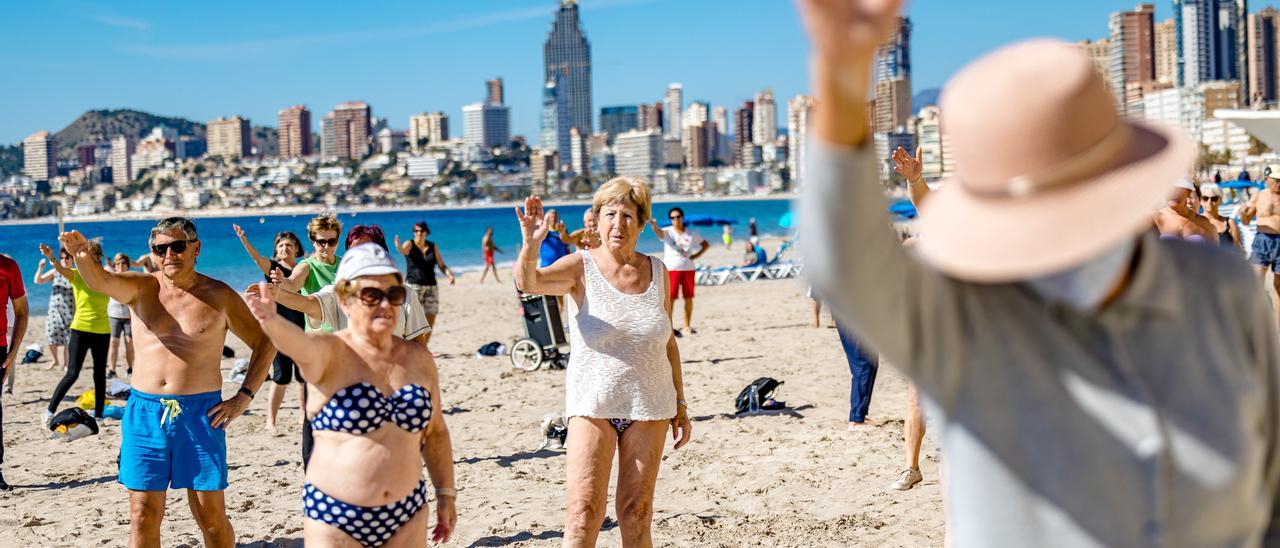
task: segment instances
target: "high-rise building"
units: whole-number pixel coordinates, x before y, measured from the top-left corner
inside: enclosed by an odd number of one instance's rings
[[[540,149],[557,151],[561,159],[567,159],[571,157],[570,143],[570,130],[574,128],[570,119],[567,92],[562,86],[564,82],[558,75],[554,75],[545,84],[542,97],[542,109]]]
[[[208,123],[206,129],[208,144],[208,153],[213,156],[219,156],[225,159],[249,157],[251,153],[250,120],[238,116],[234,116],[230,118],[219,118]]]
[[[1178,67],[1177,60],[1178,40],[1176,23],[1174,19],[1168,19],[1154,26],[1154,56],[1156,81],[1171,86],[1177,82]]]
[[[1134,83],[1141,84],[1155,79],[1155,51],[1154,18],[1155,8],[1153,4],[1141,4],[1132,11],[1113,12],[1110,17],[1110,51],[1111,88],[1116,97],[1116,103],[1123,112],[1127,103],[1126,92],[1128,84]]]
[[[905,131],[911,115],[911,102],[910,83],[908,79],[901,77],[897,77],[892,79],[882,80],[876,83],[874,128],[877,133]]]
[[[1255,14],[1250,14],[1247,19],[1247,35],[1248,51],[1247,60],[1249,105],[1274,104],[1280,97],[1280,12],[1273,7],[1267,7]]]
[[[503,78],[497,78],[486,81],[486,103],[501,105],[504,104],[504,89]]]
[[[1105,38],[1094,41],[1084,40],[1077,44],[1090,58],[1106,85],[1108,90],[1112,90],[1113,84],[1111,57],[1111,45],[1110,40]]]
[[[684,154],[684,165],[689,168],[709,168],[712,145],[709,135],[715,130],[707,121],[699,121],[692,124],[684,125],[682,143]]]
[[[418,149],[422,146],[418,143],[439,143],[449,139],[448,116],[442,112],[428,113],[424,112],[410,117],[408,136],[411,148]]]
[[[929,106],[921,110],[916,128],[917,134],[917,143],[921,150],[922,177],[927,180],[935,180],[950,174],[949,142],[943,134],[941,128],[940,110],[935,106]]]
[[[711,121],[713,125],[715,145],[712,154],[713,160],[719,160],[722,165],[731,165],[733,161],[733,152],[730,150],[728,113],[726,108],[722,106],[717,106],[712,109],[711,117]]]
[[[544,44],[544,82],[556,81],[567,107],[566,118],[569,126],[563,129],[567,142],[568,129],[576,127],[585,135],[593,133],[592,79],[590,45],[580,26],[578,0],[561,0],[550,32]]]
[[[163,165],[166,161],[175,157],[175,143],[177,139],[177,133],[173,130],[162,126],[154,128],[152,132],[138,143],[132,156],[131,160],[129,180],[137,180],[142,171]]]
[[[616,171],[619,176],[637,177],[650,182],[654,172],[664,165],[663,151],[664,144],[662,132],[655,128],[642,131],[631,131],[620,134],[615,140],[614,157]]]
[[[126,185],[131,181],[132,171],[132,157],[135,151],[135,142],[130,138],[123,136],[117,136],[111,140],[111,147],[110,166],[112,170],[112,182],[116,185]]]
[[[294,158],[310,156],[313,152],[312,147],[312,134],[311,113],[305,105],[297,105],[279,111],[278,149],[280,158]]]
[[[325,156],[333,159],[344,160],[360,160],[369,154],[373,128],[372,123],[371,108],[367,103],[360,101],[340,103],[324,118],[322,141]]]
[[[27,137],[23,142],[24,171],[25,175],[36,181],[47,181],[57,175],[56,164],[56,147],[52,135],[46,131],[39,131]]]
[[[664,110],[663,103],[660,101],[652,105],[644,104],[638,105],[637,120],[637,129],[642,130],[654,129],[663,130],[663,114]]]
[[[757,145],[763,146],[772,143],[777,137],[777,116],[774,95],[772,89],[767,89],[755,95],[754,104],[752,131],[752,141]]]
[[[681,136],[682,116],[684,112],[683,101],[683,88],[681,83],[673,83],[668,86],[662,105],[663,124],[664,138],[668,140],[679,140]]]
[[[1193,87],[1202,82],[1218,80],[1236,80],[1241,78],[1242,56],[1245,52],[1240,27],[1247,6],[1245,0],[1174,0],[1173,5],[1179,45],[1177,49],[1179,73],[1178,84],[1183,87]]]
[[[911,83],[910,38],[912,25],[907,17],[898,17],[895,33],[878,48],[873,85],[874,96],[875,132],[895,131],[906,126],[911,114]],[[755,107],[759,114],[760,104]]]
[[[510,129],[509,106],[484,103],[475,103],[463,107],[463,118],[464,140],[467,145],[486,149],[495,147],[506,146],[510,140]]]
[[[734,164],[739,167],[752,167],[756,165],[754,153],[755,144],[751,138],[753,132],[754,102],[748,100],[743,102],[742,106],[735,111],[734,144],[735,142]]]
[[[77,166],[82,168],[95,165],[95,153],[97,149],[97,144],[83,144],[76,147]]]
[[[570,164],[571,171],[576,175],[590,175],[591,171],[590,162],[591,158],[590,147],[590,143],[591,136],[585,136],[580,133],[577,128],[570,128],[570,149],[571,153]]]
[[[787,159],[791,180],[798,184],[803,184],[805,177],[807,148],[809,137],[809,119],[814,102],[812,97],[805,95],[797,95],[788,102],[788,145],[789,149]]]
[[[876,58],[875,77],[877,81],[897,78],[901,77],[910,80],[911,76],[910,48],[910,38],[912,30],[912,25],[908,17],[898,17],[896,32],[883,44],[878,49]]]
[[[615,137],[619,134],[640,128],[640,109],[644,107],[653,108],[648,105],[637,106],[629,105],[627,106],[620,106],[602,107],[600,114],[600,131],[607,134],[608,144],[613,144]]]
[[[557,151],[538,148],[530,151],[530,169],[533,182],[531,192],[535,195],[547,195],[548,190],[548,181],[559,182],[559,157]]]

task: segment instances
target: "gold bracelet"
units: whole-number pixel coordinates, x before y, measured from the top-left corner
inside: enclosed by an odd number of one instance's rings
[[[439,497],[447,496],[448,497],[457,498],[457,490],[454,488],[435,488],[435,494]]]

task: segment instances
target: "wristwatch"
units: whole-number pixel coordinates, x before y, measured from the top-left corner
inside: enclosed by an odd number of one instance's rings
[[[256,394],[243,386],[238,389],[238,393],[244,395],[248,397],[252,400]]]

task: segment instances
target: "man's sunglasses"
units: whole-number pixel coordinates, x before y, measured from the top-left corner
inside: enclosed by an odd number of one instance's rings
[[[403,305],[407,297],[407,289],[403,286],[394,286],[384,291],[384,290],[373,287],[365,287],[360,289],[358,296],[361,302],[365,305],[371,307],[377,306],[385,299],[391,306],[399,306]]]
[[[338,242],[338,238],[333,238],[331,239],[312,239],[312,241],[315,245],[320,246],[333,247],[337,246]]]
[[[180,240],[164,244],[152,244],[150,248],[153,254],[159,257],[167,256],[170,249],[176,254],[184,253],[187,249],[188,245],[199,241],[192,238],[192,240]]]

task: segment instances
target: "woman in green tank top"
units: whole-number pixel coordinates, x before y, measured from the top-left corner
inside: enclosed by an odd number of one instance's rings
[[[336,253],[342,228],[341,224],[335,217],[326,215],[313,218],[308,224],[308,236],[313,246],[313,254],[300,262],[287,279],[281,275],[276,283],[282,288],[308,295],[334,283],[337,269],[341,259]],[[317,331],[334,332],[334,327],[327,324],[314,324],[308,318],[306,327],[307,331]],[[273,272],[273,279],[278,278]]]

